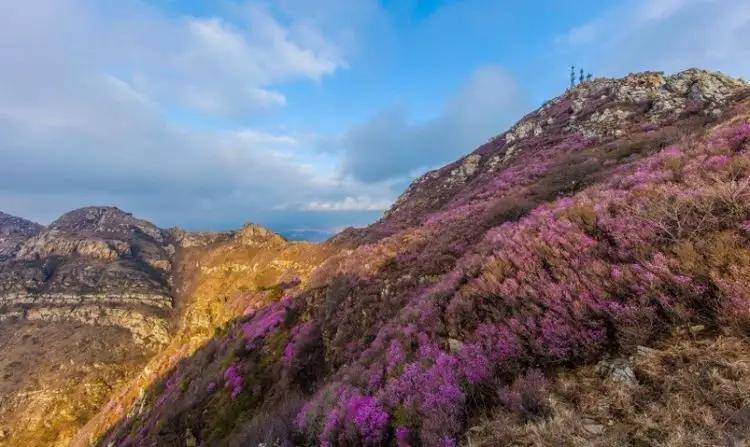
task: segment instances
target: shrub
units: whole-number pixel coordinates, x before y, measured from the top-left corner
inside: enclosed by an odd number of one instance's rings
[[[292,330],[290,336],[290,340],[286,345],[283,351],[281,362],[287,376],[307,390],[312,387],[319,372],[324,365],[323,350],[323,344],[319,327],[315,322],[307,322],[296,325]]]
[[[230,391],[230,396],[232,400],[236,399],[236,398],[243,389],[243,378],[239,370],[239,366],[235,363],[228,367],[225,371],[223,375],[225,381],[225,385]]]
[[[550,411],[550,407],[548,403],[548,383],[542,372],[537,369],[530,369],[524,375],[517,377],[509,387],[505,387],[499,391],[499,399],[503,406],[508,410],[520,416],[525,420],[548,415]]]

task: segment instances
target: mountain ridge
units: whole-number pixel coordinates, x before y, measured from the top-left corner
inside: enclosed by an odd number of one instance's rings
[[[689,403],[714,419],[667,422],[658,418],[674,403],[658,387],[666,384],[655,376],[657,357],[674,362],[681,345],[701,359],[701,346],[716,346],[725,354],[721,336],[746,353],[741,335],[748,319],[744,274],[748,268],[748,143],[750,136],[750,91],[747,84],[721,74],[693,69],[669,76],[652,72],[582,83],[523,118],[518,124],[463,158],[416,180],[383,218],[366,228],[345,230],[321,245],[333,250],[302,284],[287,285],[277,297],[232,319],[216,335],[188,355],[161,363],[161,374],[150,383],[139,382],[118,396],[80,432],[73,445],[400,445],[525,445],[617,443],[623,439],[645,443],[681,442],[709,445],[731,431],[733,439],[748,439],[739,416],[750,402],[725,388],[741,389],[739,376],[714,377],[701,384],[677,383],[690,397],[714,392],[722,401],[694,399]],[[618,400],[611,411],[592,410],[609,404],[606,393],[596,400],[585,386],[593,381],[596,388],[638,393],[639,411],[622,409]],[[593,415],[572,412],[577,402],[568,387],[582,387]],[[592,377],[589,368],[594,363],[601,372]]]
[[[5,376],[0,391],[0,445],[67,445],[76,430],[108,397],[112,390],[138,377],[153,356],[163,351],[172,340],[181,319],[194,328],[191,334],[182,334],[199,341],[213,333],[214,323],[206,312],[205,303],[216,301],[215,293],[202,298],[191,295],[190,284],[205,274],[199,272],[186,279],[183,272],[198,262],[201,254],[214,255],[206,263],[226,280],[221,247],[234,244],[233,268],[247,271],[248,263],[260,252],[272,263],[276,251],[282,252],[288,243],[277,235],[252,223],[232,232],[188,232],[177,228],[163,229],[112,206],[90,206],[66,212],[46,227],[4,213],[0,216],[0,331],[7,341],[0,359],[0,372]],[[263,272],[270,278],[283,269],[294,270],[294,266],[269,266]],[[250,291],[256,287],[256,279],[252,277],[242,281]],[[220,320],[222,306],[214,310]],[[195,310],[203,303],[203,312]]]
[[[730,364],[750,364],[750,350],[743,336],[750,323],[747,290],[750,262],[750,85],[726,75],[690,68],[674,75],[646,71],[617,79],[601,78],[581,83],[522,118],[517,124],[458,160],[415,180],[382,218],[368,227],[343,231],[322,243],[289,242],[269,230],[251,224],[232,232],[196,233],[159,228],[114,208],[90,207],[67,213],[50,229],[24,225],[27,235],[0,270],[18,272],[5,282],[18,289],[18,277],[28,277],[35,288],[54,291],[60,265],[105,270],[109,266],[136,269],[138,275],[112,288],[116,296],[129,287],[153,290],[169,299],[161,325],[167,335],[157,343],[123,343],[122,331],[101,340],[126,357],[127,374],[104,376],[107,391],[90,398],[86,413],[71,421],[64,408],[25,426],[15,421],[0,437],[0,445],[138,446],[143,445],[385,445],[410,446],[591,444],[608,446],[619,442],[715,444],[730,434],[737,443],[750,438],[741,416],[750,408],[742,375],[725,373]],[[71,322],[36,320],[14,329],[31,336]],[[90,287],[81,275],[70,284],[80,298]],[[680,414],[683,420],[665,421],[662,414]],[[0,426],[14,417],[0,412]],[[59,259],[44,273],[47,258]],[[105,355],[97,350],[83,364]],[[711,417],[690,420],[690,412]],[[684,354],[697,366],[680,363]],[[706,379],[696,384],[688,378],[697,375]],[[692,410],[676,409],[679,400]]]

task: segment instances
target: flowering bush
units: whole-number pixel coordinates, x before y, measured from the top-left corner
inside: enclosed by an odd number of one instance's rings
[[[604,352],[631,349],[695,318],[706,324],[750,326],[750,155],[747,150],[750,125],[744,120],[717,127],[704,137],[691,128],[658,129],[635,121],[632,138],[600,142],[565,130],[573,105],[567,99],[546,106],[556,130],[515,141],[512,148],[497,139],[480,148],[481,165],[470,181],[442,183],[457,165],[447,167],[414,184],[400,207],[368,230],[351,230],[329,244],[344,247],[314,273],[307,289],[256,311],[232,328],[220,347],[221,357],[232,362],[210,379],[224,380],[231,399],[244,415],[255,409],[272,407],[277,396],[297,396],[303,403],[288,410],[296,414],[291,443],[336,446],[350,445],[455,446],[480,405],[494,405],[525,420],[548,414],[546,371],[597,359]],[[249,349],[232,349],[234,341],[245,343]],[[179,398],[175,391],[165,401]],[[597,104],[608,101],[604,93]]]
[[[242,325],[242,329],[248,349],[252,349],[256,340],[261,338],[283,322],[287,314],[287,306],[290,302],[288,298],[277,302],[274,302],[259,311],[250,318],[249,322]]]
[[[243,379],[240,373],[239,368],[237,364],[233,364],[225,370],[223,376],[225,381],[226,387],[230,390],[230,394],[232,401],[236,398],[243,389]]]

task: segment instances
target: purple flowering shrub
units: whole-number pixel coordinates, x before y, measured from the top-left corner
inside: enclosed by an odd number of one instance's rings
[[[740,258],[728,261],[733,267],[712,272],[699,271],[675,254],[675,245],[722,231],[740,231],[750,215],[744,182],[716,176],[729,162],[741,167],[748,154],[728,152],[711,144],[686,150],[674,145],[640,162],[619,169],[618,175],[579,194],[540,206],[517,222],[506,222],[486,232],[482,239],[453,263],[451,272],[420,293],[395,317],[397,322],[384,326],[356,363],[342,369],[340,377],[377,397],[392,417],[392,438],[395,443],[397,427],[429,446],[455,440],[467,418],[469,396],[497,383],[505,383],[498,398],[502,406],[525,417],[545,414],[543,375],[537,370],[524,373],[525,365],[556,365],[588,360],[613,347],[628,349],[653,337],[668,326],[658,323],[682,321],[708,314],[737,321],[747,314],[748,300],[738,284],[737,265],[747,265]],[[745,235],[730,248],[736,254],[748,255],[747,239]],[[451,353],[442,333],[463,341],[460,351]],[[411,254],[400,254],[398,260],[408,266]],[[437,226],[452,219],[430,220]],[[742,177],[747,179],[748,170],[739,170]]]
[[[238,426],[251,426],[250,415],[273,410],[285,396],[295,396],[282,414],[296,414],[287,437],[268,441],[330,446],[455,446],[475,416],[493,406],[524,420],[548,415],[548,392],[555,384],[546,382],[545,371],[594,361],[605,352],[632,349],[686,322],[750,328],[750,183],[749,124],[743,121],[716,128],[702,138],[677,127],[659,130],[638,122],[629,142],[595,142],[575,133],[543,134],[527,138],[509,155],[505,144],[495,140],[480,148],[483,163],[501,155],[460,186],[451,184],[433,194],[418,183],[409,189],[418,197],[373,227],[370,235],[354,230],[331,242],[345,247],[313,272],[308,288],[238,319],[224,338],[198,357],[205,369],[179,372],[192,378],[187,393],[201,393],[190,403],[218,414],[202,424],[201,440],[220,442]],[[157,404],[166,409],[185,397],[169,380]],[[550,113],[563,120],[572,113],[569,101],[550,103]],[[156,411],[139,425],[156,440]],[[174,424],[181,428],[203,417],[197,410]],[[458,166],[454,163],[435,174],[438,180]],[[209,383],[224,384],[227,392],[215,392]],[[133,433],[131,437],[137,445],[149,436]]]
[[[301,430],[308,430],[315,427],[319,430],[318,440],[321,445],[354,445],[358,443],[369,446],[381,445],[385,438],[390,416],[385,410],[379,400],[372,396],[363,395],[354,388],[341,386],[320,396],[322,400],[312,401],[305,405],[297,416],[296,423]],[[321,411],[323,406],[332,406],[325,412]]]
[[[225,382],[226,386],[230,391],[230,395],[232,400],[236,399],[239,394],[243,389],[243,379],[236,364],[231,364],[225,371],[223,375]]]
[[[319,373],[320,366],[324,364],[324,350],[322,335],[320,329],[316,323],[312,321],[298,324],[292,328],[288,342],[284,349],[281,361],[284,372],[288,378],[307,390],[312,388]]]
[[[241,326],[248,348],[251,349],[256,340],[260,339],[282,323],[286,317],[287,313],[287,308],[290,303],[289,298],[285,298],[279,301],[276,301],[261,309],[256,313],[250,315],[250,320]]]

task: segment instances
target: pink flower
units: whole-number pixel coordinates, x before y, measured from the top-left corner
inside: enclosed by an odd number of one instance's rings
[[[243,389],[243,379],[240,373],[239,368],[237,363],[232,363],[225,371],[223,376],[227,387],[230,389],[230,396],[233,401]]]

